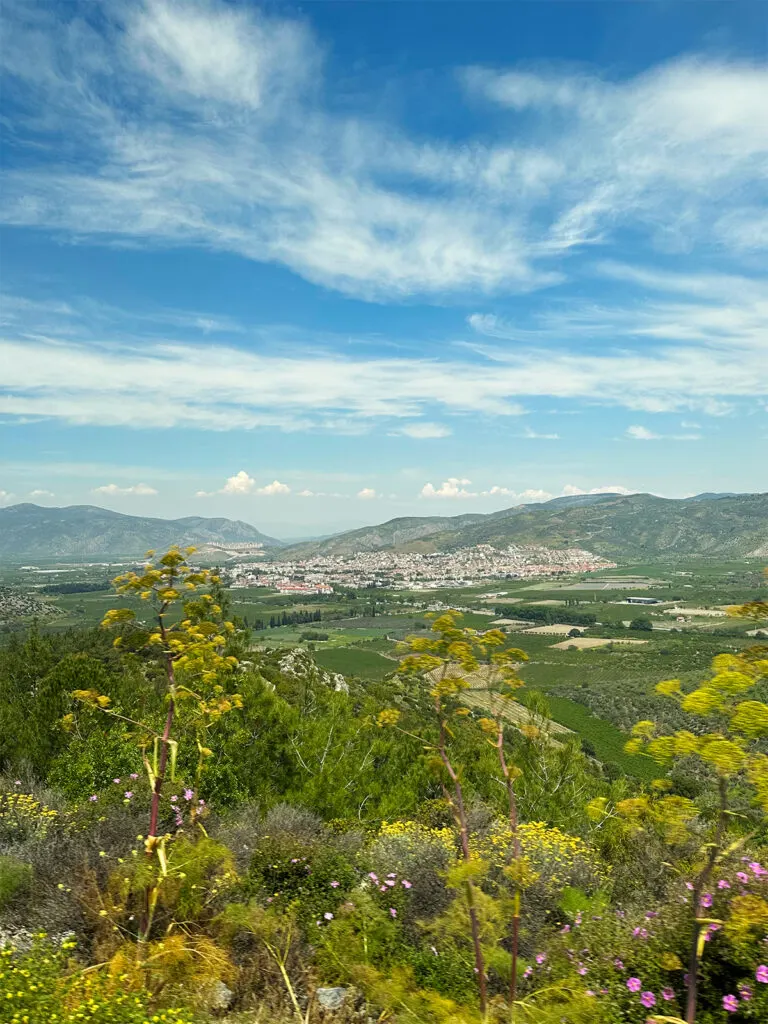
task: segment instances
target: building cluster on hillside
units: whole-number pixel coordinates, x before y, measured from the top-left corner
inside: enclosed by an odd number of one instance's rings
[[[284,593],[330,593],[334,587],[404,589],[413,590],[471,586],[489,579],[541,577],[575,574],[616,567],[614,563],[585,550],[573,548],[559,550],[538,546],[511,545],[502,550],[483,544],[449,553],[360,552],[349,555],[320,555],[301,560],[277,561],[256,566],[241,564],[230,567],[230,580],[233,587],[264,586],[276,588]]]

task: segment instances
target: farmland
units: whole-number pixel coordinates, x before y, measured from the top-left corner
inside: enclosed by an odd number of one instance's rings
[[[364,590],[294,597],[261,586],[228,590],[229,613],[249,628],[254,651],[307,645],[321,669],[375,682],[397,670],[400,642],[408,635],[427,631],[435,614],[448,607],[461,608],[464,624],[482,632],[500,617],[510,646],[523,648],[529,659],[521,670],[526,692],[540,692],[548,699],[553,720],[575,732],[600,760],[618,765],[624,771],[644,778],[649,769],[647,763],[622,753],[627,730],[638,719],[672,712],[652,690],[659,680],[675,676],[690,682],[703,675],[715,653],[739,650],[753,641],[747,634],[749,624],[726,616],[725,608],[766,593],[759,563],[699,561],[628,566],[560,580],[503,580],[496,589],[488,584],[426,591]],[[141,618],[149,609],[137,598],[117,597],[106,585],[110,576],[124,569],[121,565],[76,566],[70,565],[31,570],[3,569],[1,583],[29,598],[18,606],[29,611],[4,627],[6,632],[28,625],[36,613],[44,629],[59,631],[82,626],[96,626],[110,607],[129,607]],[[641,594],[659,603],[641,606],[626,601]],[[473,701],[480,709],[481,695],[474,695]]]

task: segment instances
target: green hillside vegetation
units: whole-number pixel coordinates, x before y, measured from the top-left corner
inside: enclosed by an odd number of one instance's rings
[[[315,650],[260,643],[236,615],[221,579],[173,551],[142,570],[122,574],[100,627],[11,631],[0,651],[0,1016],[13,1024],[168,1024],[289,1024],[386,1020],[398,1024],[645,1024],[649,1021],[715,1024],[732,1012],[749,1022],[768,1017],[768,970],[764,939],[768,922],[768,704],[768,649],[742,637],[720,638],[707,633],[651,634],[646,648],[552,649],[553,637],[475,628],[455,612],[423,620],[401,648],[389,634],[399,598],[376,600],[386,614],[341,618]],[[765,621],[768,607],[756,596],[740,611],[744,621]],[[98,597],[85,591],[52,595],[60,602]]]

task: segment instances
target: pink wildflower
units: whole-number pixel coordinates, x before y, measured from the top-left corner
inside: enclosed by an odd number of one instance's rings
[[[126,800],[130,800],[133,796],[133,791],[128,790],[130,791],[125,791],[124,796]]]
[[[753,993],[751,988],[747,985],[742,985],[739,989],[739,995],[742,1001],[746,1002],[751,1000]]]
[[[178,801],[178,795],[174,794],[170,796],[170,802],[175,803]]]
[[[713,896],[709,893],[704,893],[700,899],[700,903],[702,907],[707,908],[711,908],[713,901]]]
[[[749,876],[743,871],[736,872],[736,876],[742,884],[747,884],[750,880]]]
[[[584,976],[588,973],[588,969],[583,965],[580,965],[577,970],[577,972],[580,976]]]
[[[540,965],[543,964],[546,959],[546,953],[540,953],[535,956],[536,963]]]
[[[138,773],[134,773],[136,772],[130,774],[130,778],[133,780],[135,780],[139,778],[139,777]]]
[[[730,883],[724,879],[720,879],[717,884],[717,888],[723,890],[731,888]]]
[[[391,907],[389,909],[390,915],[394,918],[398,917],[397,916],[397,911],[395,908]]]
[[[412,887],[412,883],[408,880],[403,879],[401,883],[404,888],[409,889]]]
[[[664,987],[661,992],[662,998],[666,1001],[670,1001],[675,998],[675,994],[673,990],[668,987]]]
[[[121,780],[120,778],[113,778],[113,783],[116,784],[120,784]]]
[[[618,969],[622,970],[624,969],[624,965],[622,961],[618,958],[614,960],[614,966]]]
[[[325,920],[329,921],[333,919],[334,915],[330,912],[325,912],[323,916],[324,916]]]
[[[89,801],[91,802],[95,802],[98,800],[98,796],[95,794],[91,794],[93,795],[89,796]]]
[[[757,967],[755,975],[757,981],[761,983],[768,983],[768,966],[762,964]]]
[[[642,986],[640,978],[635,977],[631,977],[626,981],[626,986],[630,992],[639,992]]]
[[[646,991],[641,994],[640,1000],[643,1006],[647,1008],[650,1008],[656,1004],[656,998],[653,992],[649,991]]]
[[[337,880],[334,880],[330,882],[330,886],[333,888],[338,888],[340,884]]]
[[[186,788],[183,794],[185,801],[189,801],[193,799],[194,793],[192,789]]]
[[[722,1002],[723,1007],[728,1013],[738,1012],[738,998],[731,994],[728,994],[723,997]]]

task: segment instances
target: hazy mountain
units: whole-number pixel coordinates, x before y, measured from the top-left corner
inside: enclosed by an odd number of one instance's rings
[[[546,503],[521,505],[489,515],[467,515],[445,518],[436,517],[395,519],[378,526],[344,533],[323,542],[292,547],[285,554],[337,554],[381,550],[444,551],[482,543],[504,548],[507,544],[539,544],[555,548],[581,547],[607,557],[636,558],[676,555],[704,555],[725,557],[768,556],[768,494],[665,499],[648,494],[620,495],[605,494],[558,498]]]
[[[127,515],[97,507],[85,505],[52,508],[26,503],[0,509],[0,559],[17,561],[39,558],[142,555],[149,549],[162,549],[174,544],[202,545],[208,543],[257,542],[269,547],[279,546],[280,542],[263,534],[245,522],[194,516],[173,520]]]

